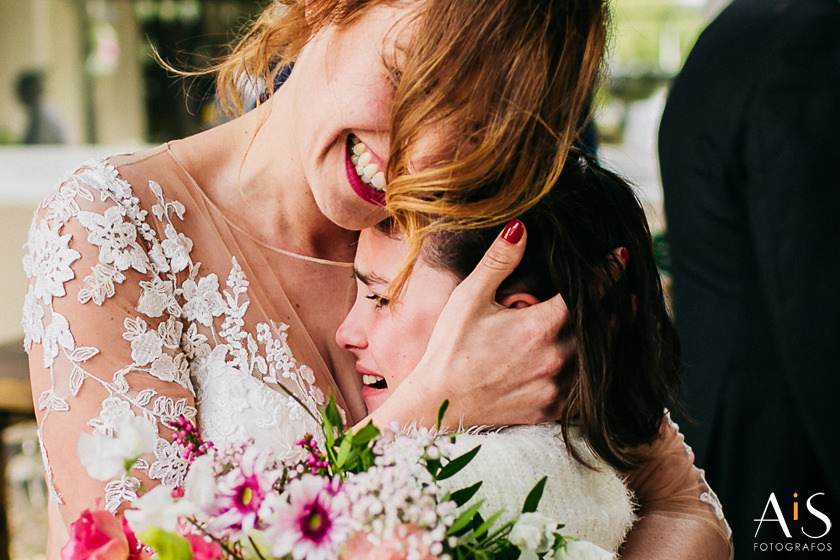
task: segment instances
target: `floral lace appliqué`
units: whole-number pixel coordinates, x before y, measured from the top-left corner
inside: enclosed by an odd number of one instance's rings
[[[69,411],[89,383],[108,394],[99,405],[99,413],[86,422],[92,431],[112,435],[123,418],[142,415],[162,429],[153,459],[140,461],[134,471],[170,486],[180,485],[187,466],[165,435],[179,415],[198,418],[205,436],[221,444],[246,434],[283,451],[293,449],[294,440],[318,427],[296,400],[271,385],[282,384],[312,410],[325,404],[324,393],[315,385],[315,376],[308,366],[296,362],[287,341],[288,325],[258,322],[254,333],[246,329],[246,314],[249,308],[248,280],[234,256],[224,286],[213,272],[202,275],[201,263],[191,261],[192,242],[177,227],[185,219],[186,208],[179,202],[166,200],[160,184],[150,180],[148,185],[156,200],[149,210],[160,225],[157,230],[147,221],[148,211],[142,208],[130,184],[120,178],[116,168],[104,162],[93,163],[65,178],[58,190],[43,202],[32,226],[23,265],[30,283],[23,310],[24,343],[28,352],[34,343],[42,345],[44,376],[49,376],[49,388],[37,396],[41,417],[39,436],[48,422],[62,422],[53,416]],[[70,320],[53,308],[54,298],[67,297],[66,284],[75,280],[74,264],[83,257],[72,244],[88,244],[98,250],[98,262],[75,269],[86,270],[76,297],[79,305],[107,306],[131,273],[144,278],[137,283],[136,315],[129,312],[123,320],[121,336],[129,344],[123,368],[102,372],[101,350],[86,341],[75,340]],[[138,479],[131,475],[107,483],[104,497],[107,510],[115,511],[120,504],[136,498]],[[47,446],[41,445],[52,499],[63,504],[55,486]],[[76,239],[62,229],[74,219],[88,235]],[[161,383],[144,387],[143,379],[151,378]]]

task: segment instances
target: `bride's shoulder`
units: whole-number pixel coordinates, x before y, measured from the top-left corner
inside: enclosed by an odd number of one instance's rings
[[[78,164],[58,180],[55,187],[41,202],[41,207],[52,205],[58,200],[65,200],[69,197],[76,198],[80,196],[95,201],[85,193],[98,192],[102,201],[113,199],[118,201],[133,196],[132,181],[126,180],[122,172],[126,168],[139,169],[145,167],[150,169],[159,164],[156,159],[167,150],[163,145],[130,152],[103,154]]]

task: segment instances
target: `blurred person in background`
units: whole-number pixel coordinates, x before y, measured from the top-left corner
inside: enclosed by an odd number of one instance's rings
[[[680,423],[710,483],[717,491],[732,527],[737,558],[789,557],[793,550],[830,551],[832,524],[837,522],[840,491],[839,410],[840,374],[840,265],[835,257],[840,241],[836,215],[840,202],[840,185],[833,164],[840,146],[840,4],[835,0],[735,0],[704,30],[674,84],[662,118],[658,143],[673,269],[675,318],[684,341],[685,379],[684,400],[695,423]]]
[[[27,122],[25,132],[20,141],[25,144],[61,144],[67,142],[67,134],[58,114],[47,102],[44,96],[44,74],[39,70],[27,70],[20,73],[16,81],[16,91],[18,99],[26,108],[27,116]]]

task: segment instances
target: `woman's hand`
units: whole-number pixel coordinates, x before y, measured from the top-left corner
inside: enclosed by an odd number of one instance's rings
[[[567,320],[567,308],[560,295],[524,309],[508,309],[498,304],[494,298],[499,285],[516,268],[524,253],[527,235],[521,221],[511,221],[488,250],[474,271],[455,289],[438,320],[425,354],[416,368],[396,389],[393,394],[370,418],[382,428],[395,420],[403,424],[414,422],[429,426],[434,424],[439,406],[447,398],[451,403],[444,423],[446,427],[485,425],[531,424],[554,419],[559,415],[565,370],[574,364],[575,340],[559,335]]]

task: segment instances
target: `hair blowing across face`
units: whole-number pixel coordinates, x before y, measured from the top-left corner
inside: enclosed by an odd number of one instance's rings
[[[560,423],[569,446],[568,429],[573,422],[579,424],[590,447],[602,458],[619,469],[630,469],[638,463],[633,448],[656,439],[665,408],[676,406],[680,380],[680,346],[678,336],[666,308],[651,243],[651,237],[643,209],[625,181],[574,150],[560,177],[548,194],[521,217],[528,231],[528,242],[522,263],[500,288],[500,292],[526,292],[544,300],[561,293],[569,309],[568,332],[578,342],[579,355]],[[444,231],[432,234],[423,248],[423,258],[429,265],[449,271],[461,279],[470,273],[497,234],[498,228],[460,232]],[[618,246],[629,249],[630,260],[623,272],[612,253]],[[573,447],[570,452],[580,460]]]
[[[521,214],[546,194],[558,178],[575,135],[584,107],[601,70],[607,33],[608,12],[605,0],[426,0],[398,83],[392,120],[389,182],[386,193],[388,211],[409,242],[409,262],[395,281],[396,292],[402,286],[427,234],[443,229],[482,228],[503,223]],[[412,163],[418,158],[424,162],[418,170]]]
[[[327,25],[347,26],[367,10],[381,3],[414,6],[411,37],[407,45],[400,45],[399,63],[395,69],[395,97],[392,115],[386,203],[392,218],[409,240],[409,257],[394,286],[400,289],[428,233],[442,229],[478,228],[501,224],[521,214],[540,199],[557,180],[581,119],[581,114],[602,67],[608,20],[607,0],[281,0],[268,5],[228,58],[216,67],[220,98],[235,111],[242,111],[237,91],[243,74],[272,84],[276,75],[294,59],[311,36]]]

